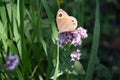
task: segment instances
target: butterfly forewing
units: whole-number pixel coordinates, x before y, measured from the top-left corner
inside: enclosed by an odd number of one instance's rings
[[[58,9],[56,20],[59,32],[61,33],[62,32],[66,32],[75,30],[77,26],[77,22],[76,18],[73,17],[68,15],[64,10],[60,9],[59,11]]]

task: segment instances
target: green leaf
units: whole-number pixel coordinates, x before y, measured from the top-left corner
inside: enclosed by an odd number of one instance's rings
[[[2,6],[0,8],[0,13],[1,19],[4,25],[5,21],[6,23],[7,18],[5,8],[6,7]]]
[[[6,6],[8,15],[9,18],[8,18],[11,22],[11,16],[12,18],[11,13],[12,15],[11,10],[12,12],[11,8],[11,4],[7,4]]]
[[[74,69],[73,72],[81,74],[85,74],[85,71],[82,65],[79,61],[75,61],[74,65]]]
[[[0,33],[0,38],[1,36],[2,40],[6,42],[6,43],[9,47],[12,53],[18,53],[17,49],[15,45],[12,40],[11,40],[6,37],[8,36],[2,33]]]
[[[21,59],[22,59],[21,55],[22,56],[21,52],[22,54],[20,41],[20,36],[17,24],[17,22],[14,16],[13,17],[13,33],[17,46]]]
[[[15,45],[12,40],[7,40],[7,43],[10,48],[13,54],[14,53],[18,53],[17,49]]]
[[[14,71],[16,72],[16,77],[17,75],[18,80],[24,80],[24,78],[22,74],[18,68]]]
[[[46,54],[46,56],[48,56],[47,51],[47,47],[45,41],[42,39],[41,38],[41,42],[43,46],[44,50]]]

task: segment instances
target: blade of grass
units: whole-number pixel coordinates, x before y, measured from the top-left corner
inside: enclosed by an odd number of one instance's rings
[[[24,78],[22,74],[18,68],[14,71],[16,72],[16,77],[17,75],[18,80],[24,80]]]
[[[38,68],[38,65],[36,65],[30,77],[31,79],[33,77]]]
[[[5,46],[9,46],[10,49],[12,53],[17,53],[18,52],[16,47],[12,40],[8,39],[8,37],[6,33],[4,27],[5,29],[7,25],[2,25],[2,22],[0,20],[0,38],[5,42]]]
[[[96,6],[95,19],[95,24],[93,38],[92,47],[91,51],[90,58],[87,70],[87,74],[86,75],[85,80],[94,80],[92,78],[94,70],[95,64],[96,64],[95,59],[97,58],[97,54],[99,43],[100,31],[100,27],[99,14],[99,2],[100,1],[96,0]]]
[[[0,6],[0,13],[1,19],[4,25],[4,21],[5,23],[7,19],[5,8],[5,6]]]
[[[49,8],[49,7],[46,0],[41,0],[41,2],[45,9],[49,19],[50,22],[51,20],[52,32],[52,39],[55,44],[56,40],[58,40],[58,34],[55,23],[54,17],[50,9]],[[49,54],[47,58],[48,59],[48,63],[47,72],[47,76],[46,80],[49,80],[50,78],[51,71],[52,65],[52,60]],[[57,62],[56,67],[57,70],[56,71],[59,69],[57,67],[59,63]],[[59,55],[58,51],[59,53],[59,49],[57,49],[57,56],[58,54]],[[58,62],[59,57],[58,59],[59,56],[57,58],[57,60]],[[57,73],[58,72],[54,73],[57,74]]]
[[[17,11],[18,9],[17,14],[17,18],[19,30],[20,36],[20,42],[21,46],[20,44],[21,49],[21,53],[22,57],[23,68],[22,69],[24,74],[28,72],[29,72],[33,71],[31,70],[31,66],[29,58],[29,53],[28,55],[27,49],[25,43],[26,45],[24,34],[24,30],[25,32],[24,27],[24,9],[25,11],[24,7],[25,9],[24,4],[24,0],[17,0]]]
[[[59,0],[57,0],[57,4],[59,9],[60,9],[60,5]]]
[[[11,8],[12,10],[11,5],[12,4],[6,4],[6,10],[8,14],[8,18],[9,17],[8,19],[10,20],[11,23],[11,16],[12,18],[11,13]]]
[[[44,50],[46,54],[47,57],[48,55],[47,50],[47,46],[44,40],[42,39],[40,39],[43,46]]]
[[[58,40],[58,35],[55,23],[54,20],[55,22],[54,17],[54,15],[53,14],[49,8],[48,4],[47,4],[46,0],[41,0],[42,3],[45,9],[49,19],[50,22],[51,20],[52,32],[52,39],[55,44],[56,40]]]
[[[1,33],[0,34],[0,38],[2,38],[2,40],[6,43],[7,47],[8,45],[12,53],[17,53],[17,49],[12,40],[8,39],[5,34]]]

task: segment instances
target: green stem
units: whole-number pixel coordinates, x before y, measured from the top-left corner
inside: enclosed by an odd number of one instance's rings
[[[97,58],[97,54],[99,43],[100,31],[100,27],[99,14],[99,2],[100,1],[96,0],[96,7],[95,18],[95,22],[94,33],[93,38],[92,47],[90,55],[90,58],[88,66],[87,73],[85,79],[86,80],[94,80],[92,78],[95,66],[96,62],[95,61]]]
[[[56,80],[57,79],[57,75],[59,70],[59,42],[57,42],[57,58],[56,67],[54,75],[54,79],[52,80]]]

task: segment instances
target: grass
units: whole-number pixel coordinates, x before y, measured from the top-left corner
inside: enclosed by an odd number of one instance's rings
[[[99,42],[100,32],[100,27],[99,14],[99,2],[100,1],[96,0],[96,6],[95,19],[94,31],[93,36],[92,48],[91,49],[90,58],[87,70],[87,74],[86,75],[85,80],[93,80],[92,76],[94,72],[95,65],[98,63],[97,60],[97,54],[99,46]]]
[[[68,80],[77,79],[88,80],[92,80],[92,77],[94,70],[96,62],[94,61],[97,57],[97,53],[99,42],[100,33],[99,12],[99,4],[98,0],[96,0],[96,6],[95,23],[92,46],[89,63],[88,66],[86,75],[82,63],[79,61],[74,63],[70,62],[70,51],[74,50],[76,48],[67,47],[69,48],[61,49],[59,47],[58,38],[58,34],[55,19],[55,11],[51,7],[46,0],[40,0],[42,1],[37,0],[35,3],[33,0],[29,0],[28,2],[24,0],[19,0],[13,1],[15,0],[10,0],[8,1],[1,1],[0,4],[0,45],[1,45],[0,49],[1,53],[0,58],[1,65],[0,68],[1,68],[0,73],[1,80],[6,80],[4,79],[11,80],[17,80],[15,79],[22,80],[47,80],[51,79],[56,80],[63,79]],[[19,55],[20,59],[20,63],[18,67],[13,71],[7,71],[2,64],[6,65],[5,64],[5,58],[11,54],[15,54]],[[84,20],[84,1],[82,0],[82,2],[79,1],[79,6],[82,7],[80,20],[81,25],[84,25],[85,21]],[[55,5],[59,8],[61,7],[61,3],[59,3],[59,0],[55,1],[59,4]],[[51,4],[54,5],[56,4]]]

